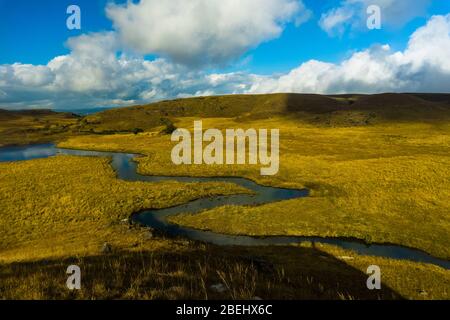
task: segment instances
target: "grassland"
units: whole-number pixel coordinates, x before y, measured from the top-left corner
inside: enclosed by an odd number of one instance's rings
[[[120,133],[144,131],[151,131],[155,128],[166,124],[168,120],[193,117],[202,118],[231,118],[244,123],[250,120],[257,120],[280,116],[292,116],[306,123],[321,127],[338,126],[364,126],[388,122],[436,122],[450,120],[450,95],[418,95],[405,94],[351,95],[329,96],[307,94],[267,94],[265,95],[238,95],[203,97],[156,102],[152,104],[109,110],[87,116],[80,121],[78,131],[100,134]]]
[[[449,260],[450,217],[450,125],[448,104],[426,101],[417,96],[350,96],[330,97],[286,95],[199,98],[107,111],[81,119],[73,132],[63,135],[69,139],[58,143],[60,147],[141,153],[145,156],[137,158],[139,173],[151,175],[196,176],[244,176],[265,185],[311,189],[311,197],[255,207],[223,207],[193,215],[184,214],[170,218],[172,222],[196,228],[231,234],[348,237],[379,243],[392,243],[417,248]],[[364,256],[330,246],[289,246],[273,248],[219,248],[183,240],[166,239],[155,232],[150,240],[147,230],[120,222],[132,213],[147,207],[165,207],[203,196],[244,191],[232,185],[212,184],[187,185],[167,182],[158,184],[116,181],[107,160],[70,157],[58,157],[13,164],[0,164],[0,244],[0,295],[4,298],[229,298],[369,299],[376,298],[450,299],[450,271],[431,265]],[[170,135],[164,133],[169,119],[177,127],[192,128],[193,120],[203,119],[203,128],[280,128],[280,173],[273,177],[261,177],[258,166],[174,166],[170,160]],[[82,292],[70,293],[65,288],[65,267],[74,261],[87,271]],[[374,293],[365,289],[366,269],[369,264],[379,264],[383,273],[383,291]],[[228,289],[223,295],[213,292],[209,285],[222,282]],[[114,251],[105,255],[101,249],[104,242],[110,243]]]
[[[204,119],[203,127],[230,128],[238,127],[281,128],[280,174],[269,178],[260,177],[258,166],[174,166],[170,160],[170,152],[161,152],[171,145],[170,137],[146,133],[138,135],[90,136],[72,138],[60,145],[68,147],[105,150],[138,151],[148,156],[138,159],[140,173],[147,174],[210,176],[244,176],[264,184],[284,187],[299,188],[308,187],[311,191],[311,197],[250,208],[234,207],[218,208],[195,215],[183,215],[172,217],[170,221],[196,228],[231,234],[270,235],[292,235],[346,237],[357,238],[370,242],[399,244],[421,249],[434,255],[446,258],[450,257],[450,252],[448,247],[450,224],[448,199],[450,195],[450,129],[447,123],[434,124],[424,123],[383,124],[360,127],[318,127],[289,118],[275,118],[267,120],[256,120],[243,123],[230,119]],[[175,124],[179,127],[191,128],[194,118],[182,118]]]
[[[104,254],[0,264],[0,290],[2,299],[253,299],[257,297],[264,299],[333,299],[341,300],[356,299],[449,299],[450,276],[448,272],[435,266],[373,257],[360,256],[348,251],[329,246],[315,245],[272,247],[246,248],[222,248],[154,237],[146,240],[147,248],[118,251],[108,254]],[[80,266],[82,273],[82,291],[68,291],[65,285],[67,278],[65,270],[71,263]],[[369,291],[366,287],[366,268],[373,263],[381,267],[382,273],[382,291]],[[216,284],[223,284],[227,291],[218,293],[210,287]]]
[[[20,145],[32,143],[42,143],[55,141],[63,139],[74,132],[80,119],[76,115],[69,113],[59,113],[48,110],[9,111],[0,109],[0,147],[10,145]]]
[[[246,190],[231,184],[210,183],[194,184],[183,184],[175,182],[154,183],[128,182],[117,180],[108,159],[59,156],[51,158],[14,163],[0,163],[0,209],[0,261],[5,262],[45,258],[55,258],[67,255],[82,255],[99,253],[105,241],[117,249],[123,249],[140,244],[139,239],[127,232],[120,232],[122,219],[127,219],[131,214],[146,208],[159,208],[184,203],[190,200],[210,195],[238,193]]]
[[[446,288],[450,280],[447,272],[439,268],[423,264],[405,263],[377,258],[360,257],[351,252],[328,247],[236,248],[221,248],[193,243],[185,240],[167,239],[146,229],[122,221],[132,213],[148,207],[156,208],[185,202],[200,196],[246,192],[233,184],[213,183],[183,184],[174,182],[150,183],[118,181],[107,159],[59,156],[53,158],[0,164],[1,191],[0,204],[0,295],[2,299],[213,299],[250,299],[254,297],[288,299],[389,299],[406,297],[424,299],[448,298]],[[384,268],[386,281],[381,292],[371,292],[365,289],[365,269],[368,262],[378,262]],[[71,292],[65,286],[65,270],[69,264],[79,264],[83,273],[83,291]],[[227,292],[218,293],[211,289],[211,284],[223,283]],[[396,282],[395,272],[406,272],[408,282]],[[107,242],[112,250],[104,252],[103,247]]]

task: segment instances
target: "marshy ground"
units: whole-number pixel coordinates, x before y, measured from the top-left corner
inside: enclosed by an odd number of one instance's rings
[[[183,176],[237,176],[250,178],[262,184],[293,188],[307,188],[312,192],[310,197],[253,207],[221,207],[198,214],[171,216],[171,221],[182,225],[229,234],[348,237],[376,243],[392,243],[420,249],[440,258],[449,259],[450,213],[450,110],[446,103],[426,100],[414,96],[348,97],[339,99],[275,95],[253,97],[220,97],[164,102],[150,106],[116,110],[75,120],[65,131],[49,136],[50,141],[60,141],[59,147],[140,153],[138,171],[143,174]],[[256,297],[282,299],[450,299],[450,271],[433,265],[367,256],[326,245],[313,245],[253,248],[221,248],[180,239],[169,239],[156,232],[150,238],[148,230],[122,222],[133,213],[145,208],[167,207],[205,196],[243,192],[238,186],[220,183],[199,183],[194,185],[171,182],[150,183],[118,181],[107,159],[60,156],[53,158],[0,164],[0,298],[68,298],[207,299],[222,298],[243,299]],[[190,128],[200,114],[205,128],[280,128],[280,173],[270,178],[260,176],[259,166],[175,166],[170,162],[171,137],[163,132],[168,119],[177,127]],[[65,268],[74,262],[84,270],[83,290],[75,293],[67,291]],[[383,291],[375,292],[366,289],[366,268],[374,263],[382,268]],[[213,292],[211,285],[221,283],[228,289],[222,293]],[[102,252],[103,243],[111,244],[112,252]],[[9,134],[5,144],[21,140]],[[24,142],[43,141],[32,136]]]

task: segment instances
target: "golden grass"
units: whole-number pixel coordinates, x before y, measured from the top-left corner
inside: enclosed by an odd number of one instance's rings
[[[146,207],[166,207],[209,195],[245,192],[241,188],[226,184],[184,184],[172,182],[148,183],[117,181],[106,159],[65,157],[0,164],[0,297],[5,298],[156,299],[241,298],[310,299],[375,299],[380,298],[449,299],[450,272],[433,265],[364,256],[330,246],[302,246],[258,248],[221,248],[162,238],[157,235],[150,239],[146,230],[119,222],[132,213]],[[237,207],[217,208],[194,216],[182,215],[170,218],[173,222],[223,233],[261,235],[301,235],[353,237],[372,242],[388,242],[419,248],[439,257],[449,258],[450,135],[450,124],[443,122],[382,123],[361,127],[312,126],[310,120],[276,116],[263,120],[220,118],[203,119],[203,128],[278,128],[281,132],[281,168],[276,177],[260,177],[259,166],[175,166],[170,162],[171,136],[158,134],[162,128],[139,134],[96,135],[72,137],[59,145],[72,148],[143,153],[145,157],[138,158],[140,172],[146,174],[184,176],[244,176],[263,184],[296,188],[309,187],[311,197],[250,208]],[[72,263],[80,264],[87,272],[82,292],[70,293],[65,287],[65,267]],[[368,291],[365,286],[367,265],[378,264],[382,270],[383,292]],[[194,118],[177,118],[176,127],[192,128]],[[223,295],[212,292],[210,284],[222,283],[229,288]],[[100,253],[104,242],[110,243],[114,251],[108,255]]]
[[[430,265],[357,255],[350,251],[323,245],[312,246],[307,244],[296,246],[245,248],[221,248],[178,241],[172,241],[151,249],[118,251],[110,254],[83,256],[71,258],[6,264],[0,264],[0,296],[5,299],[251,299],[258,297],[265,299],[335,299],[339,300],[356,299],[449,299],[450,272]],[[71,263],[80,266],[82,273],[82,290],[73,292],[65,287],[67,276],[64,271]],[[380,266],[382,274],[382,290],[369,291],[366,286],[367,267],[374,264]],[[221,283],[227,290],[221,293],[215,292],[210,286]],[[156,238],[148,242],[163,242]]]
[[[450,220],[448,213],[450,209],[450,124],[407,123],[345,128],[318,128],[295,119],[276,118],[243,123],[231,119],[219,118],[203,119],[203,128],[279,128],[281,132],[280,149],[281,165],[279,174],[273,177],[260,177],[259,166],[208,166],[204,165],[176,166],[170,162],[170,136],[162,136],[154,134],[76,137],[62,144],[69,147],[105,150],[135,151],[148,155],[138,159],[140,172],[146,174],[206,176],[244,176],[265,184],[286,187],[308,187],[311,191],[311,197],[250,208],[235,207],[217,208],[194,216],[188,215],[172,217],[171,221],[196,228],[212,230],[220,233],[262,235],[290,235],[352,237],[362,239],[369,242],[392,243],[418,248],[440,257],[450,258],[449,240]],[[192,128],[194,118],[179,118],[177,127]]]
[[[250,299],[256,296],[266,299],[388,299],[406,297],[424,299],[447,298],[448,272],[430,265],[398,262],[376,258],[362,257],[332,247],[224,248],[194,244],[188,241],[164,239],[156,235],[149,239],[147,229],[120,223],[122,219],[143,208],[174,205],[202,196],[233,193],[246,191],[231,184],[215,183],[182,184],[174,182],[152,183],[118,181],[106,158],[59,156],[46,159],[0,164],[1,191],[0,195],[0,298],[5,299]],[[380,263],[383,267],[383,290],[379,292],[368,291],[365,286],[364,266],[369,263]],[[72,292],[65,287],[66,269],[69,264],[78,264],[82,271],[82,291]],[[399,282],[394,276],[394,270],[407,271],[408,282]],[[221,283],[228,289],[223,293],[213,292],[211,285]],[[111,245],[112,253],[102,253],[101,248],[105,242]],[[352,262],[341,261],[339,256],[354,256]]]
[[[59,156],[45,159],[13,163],[0,163],[0,261],[4,262],[55,257],[65,257],[99,253],[103,243],[108,242],[114,247],[120,249],[133,247],[138,248],[143,241],[141,233],[134,233],[121,226],[121,220],[128,218],[131,214],[146,208],[158,208],[181,204],[200,197],[245,192],[245,189],[232,184],[214,183],[183,184],[175,182],[150,183],[121,181],[116,178],[107,158],[98,158]]]
[[[0,109],[0,146],[15,145],[20,145],[34,143],[51,142],[66,137],[78,123],[78,118],[70,114],[64,113],[58,113],[47,111],[30,110],[30,111],[11,112]]]
[[[449,299],[450,272],[434,266],[410,262],[356,255],[352,252],[325,245],[312,245],[250,248],[241,247],[225,248],[193,244],[186,241],[165,241],[159,238],[146,241],[159,243],[159,247],[135,250],[116,251],[110,254],[89,255],[64,259],[44,260],[6,264],[0,264],[0,297],[4,299],[251,299],[258,297],[265,299],[336,299],[340,300],[355,299]],[[65,285],[67,277],[65,270],[71,264],[77,264],[82,270],[82,291],[69,291]],[[369,291],[366,286],[367,267],[374,264],[380,266],[382,274],[382,290]],[[227,291],[221,293],[215,292],[210,286],[222,283]]]

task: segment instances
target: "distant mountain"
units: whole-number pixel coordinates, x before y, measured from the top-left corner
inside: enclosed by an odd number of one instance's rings
[[[108,110],[113,109],[113,107],[100,107],[96,108],[93,108],[77,109],[66,111],[68,110],[64,110],[58,109],[54,111],[64,113],[66,112],[69,112],[77,115],[84,116],[100,112]]]

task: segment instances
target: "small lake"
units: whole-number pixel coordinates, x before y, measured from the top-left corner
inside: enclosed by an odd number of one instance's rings
[[[117,174],[118,179],[129,181],[136,181],[153,182],[170,180],[189,183],[196,182],[225,182],[234,183],[253,191],[254,195],[247,194],[226,196],[218,196],[199,199],[185,204],[169,208],[154,210],[145,210],[132,216],[133,221],[163,232],[169,236],[186,238],[218,245],[241,246],[258,246],[285,245],[306,242],[332,244],[345,249],[349,249],[363,255],[370,255],[398,259],[403,259],[434,264],[450,270],[450,261],[433,257],[422,251],[397,245],[372,244],[368,245],[361,241],[335,238],[307,237],[290,237],[286,236],[274,237],[263,237],[233,236],[183,227],[167,222],[167,217],[181,213],[189,213],[194,214],[209,209],[226,205],[233,205],[254,206],[291,199],[306,197],[310,194],[307,189],[298,190],[263,186],[245,178],[229,177],[207,177],[203,178],[191,177],[145,176],[137,173],[137,164],[133,159],[138,156],[134,154],[92,151],[61,149],[52,144],[42,144],[25,146],[0,148],[0,162],[21,161],[54,156],[59,154],[79,156],[110,157],[112,160],[111,164]]]

